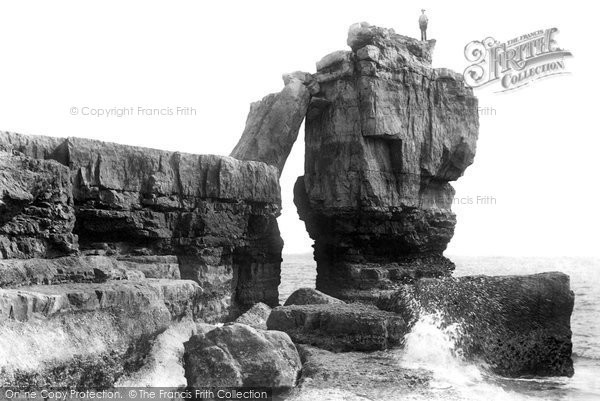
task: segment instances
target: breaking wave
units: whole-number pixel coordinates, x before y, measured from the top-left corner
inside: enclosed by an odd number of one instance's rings
[[[438,314],[422,314],[411,330],[405,337],[405,348],[397,353],[399,365],[408,369],[425,369],[432,372],[433,376],[429,386],[436,399],[441,400],[481,400],[483,396],[488,401],[512,401],[539,400],[539,396],[530,396],[523,392],[519,382],[530,387],[532,382],[537,382],[539,387],[546,386],[555,390],[557,385],[564,384],[562,379],[558,378],[558,382],[546,379],[510,379],[502,378],[490,372],[484,364],[465,360],[461,349],[457,345],[462,333],[460,324],[444,325],[442,316]],[[417,395],[409,398],[414,400],[431,399],[431,393],[420,399]],[[553,397],[547,399],[562,399]]]

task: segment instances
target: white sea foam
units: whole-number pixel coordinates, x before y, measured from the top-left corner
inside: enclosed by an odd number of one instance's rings
[[[460,324],[455,324],[445,327],[441,324],[442,320],[441,315],[431,314],[423,314],[406,336],[404,349],[398,353],[399,364],[408,369],[425,369],[433,372],[433,378],[430,384],[430,389],[439,396],[438,400],[481,400],[484,394],[487,401],[505,401],[530,400],[535,399],[524,395],[504,390],[503,388],[488,381],[489,375],[483,368],[464,360],[461,350],[456,345],[456,340],[461,334]]]
[[[58,363],[70,360],[76,355],[87,355],[100,354],[111,350],[117,344],[122,343],[119,329],[108,315],[98,313],[88,315],[84,318],[78,315],[74,315],[63,319],[31,321],[26,323],[9,320],[0,325],[0,369],[10,372],[14,370],[33,371],[38,371],[42,369],[49,363]]]
[[[174,388],[185,387],[187,384],[182,360],[184,352],[184,344],[192,335],[195,331],[196,325],[192,320],[185,320],[175,324],[157,337],[153,343],[150,353],[146,358],[144,366],[138,371],[122,377],[115,385],[115,387],[165,387]]]

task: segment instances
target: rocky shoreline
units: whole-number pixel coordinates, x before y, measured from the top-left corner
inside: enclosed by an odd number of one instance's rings
[[[557,272],[526,276],[452,278],[453,263],[442,254],[454,233],[456,219],[451,210],[452,186],[474,159],[479,127],[477,101],[459,73],[430,66],[435,41],[419,41],[363,22],[349,27],[349,49],[327,55],[317,63],[315,74],[297,72],[283,75],[284,89],[252,104],[244,132],[230,156],[196,155],[114,144],[79,138],[57,138],[0,132],[0,353],[0,382],[5,386],[99,389],[124,386],[211,387],[268,387],[281,396],[299,400],[311,394],[343,391],[360,398],[362,387],[378,386],[389,395],[418,386],[426,391],[431,375],[426,371],[400,368],[394,356],[419,318],[438,313],[442,326],[456,325],[462,329],[456,343],[463,358],[483,362],[491,371],[504,376],[573,376],[570,318],[574,299],[567,275]],[[316,288],[297,289],[281,307],[278,301],[283,244],[277,223],[281,208],[279,177],[305,120],[305,174],[296,181],[293,199],[313,241],[318,274]]]

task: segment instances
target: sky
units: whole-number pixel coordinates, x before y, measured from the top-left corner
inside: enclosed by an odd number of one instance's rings
[[[437,40],[432,65],[461,72],[468,66],[463,49],[468,42],[490,36],[502,41],[540,29],[558,27],[557,44],[574,54],[565,63],[570,74],[542,80],[515,91],[500,94],[488,89],[475,89],[482,112],[476,161],[454,185],[457,199],[474,199],[472,204],[454,204],[458,223],[447,253],[458,255],[553,256],[597,256],[600,215],[596,210],[599,199],[598,78],[599,61],[596,37],[590,33],[597,24],[587,2],[583,9],[577,2],[517,1],[488,2],[432,1],[239,1],[217,2],[193,1],[103,1],[25,1],[0,3],[0,130],[52,136],[76,136],[176,151],[228,155],[242,134],[250,103],[283,88],[281,74],[298,70],[315,72],[315,62],[330,52],[346,48],[347,29],[353,22],[366,21],[412,37],[419,37],[417,18],[424,7],[429,17],[428,36]],[[311,243],[292,203],[292,188],[296,177],[303,174],[303,127],[281,177],[283,209],[279,222],[287,253],[311,252]],[[147,109],[173,110],[171,115],[148,114]],[[95,110],[113,111],[107,116],[89,115]],[[123,109],[134,110],[128,115],[116,116]],[[486,204],[477,202],[477,196],[490,200]]]

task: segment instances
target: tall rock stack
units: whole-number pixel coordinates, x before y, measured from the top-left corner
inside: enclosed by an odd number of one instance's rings
[[[478,133],[478,103],[471,90],[464,83],[461,75],[445,69],[431,68],[431,56],[435,41],[420,41],[397,34],[392,30],[361,23],[350,27],[348,41],[351,51],[338,51],[328,55],[318,62],[315,76],[321,90],[312,97],[307,111],[306,130],[305,174],[296,181],[294,199],[309,234],[314,241],[314,253],[318,268],[317,289],[344,299],[370,299],[382,290],[389,290],[422,277],[449,276],[455,265],[442,254],[453,235],[456,220],[451,208],[454,191],[449,182],[458,179],[473,161]]]

